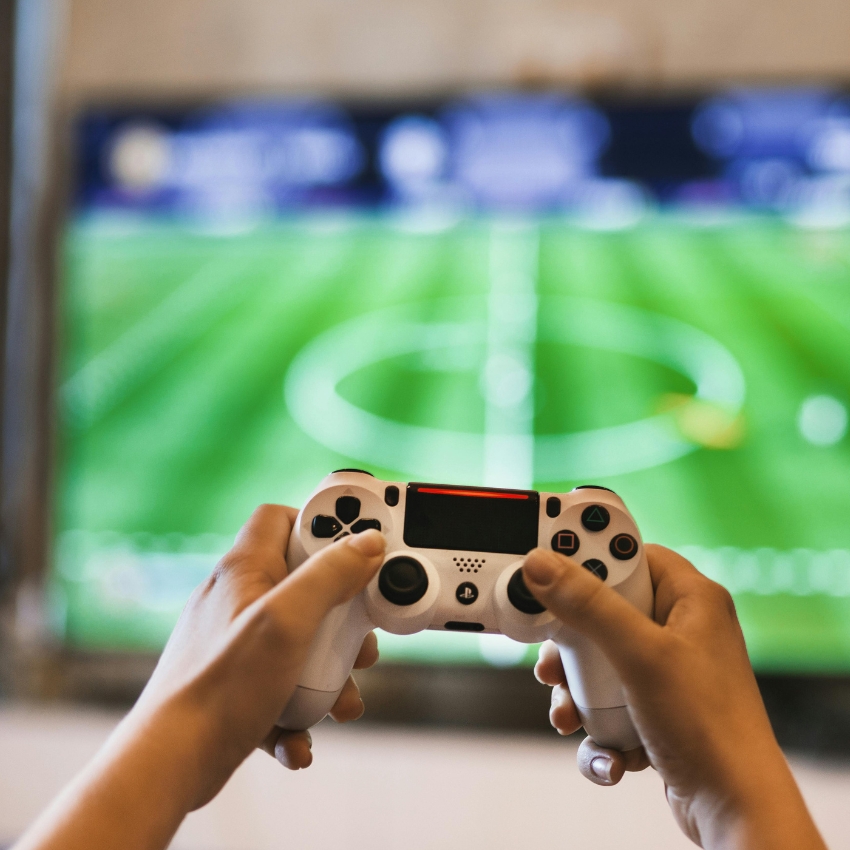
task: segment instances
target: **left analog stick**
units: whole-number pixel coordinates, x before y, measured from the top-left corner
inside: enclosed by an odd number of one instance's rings
[[[422,599],[427,591],[429,585],[427,573],[420,562],[411,557],[403,556],[397,556],[386,562],[380,571],[378,586],[381,593],[391,603],[402,606],[412,605]]]
[[[523,579],[522,568],[520,568],[515,571],[508,584],[507,592],[509,600],[515,608],[524,613],[529,614],[538,614],[543,613],[546,609],[529,591]]]

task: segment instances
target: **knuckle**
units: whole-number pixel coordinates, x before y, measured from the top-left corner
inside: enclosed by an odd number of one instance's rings
[[[255,572],[260,572],[272,576],[281,574],[280,566],[283,559],[285,564],[282,554],[273,547],[261,545],[242,545],[238,544],[225,554],[219,561],[213,569],[210,579],[214,582],[226,580],[235,575],[240,575]]]
[[[707,580],[707,591],[709,599],[714,608],[733,618],[737,619],[737,615],[734,601],[732,596],[727,588],[714,581]]]
[[[247,555],[243,550],[233,548],[221,558],[214,567],[208,580],[210,584],[215,584],[222,580],[227,578],[235,572],[238,572],[248,559]]]
[[[259,605],[251,618],[251,627],[255,634],[264,642],[275,644],[290,645],[297,640],[302,630],[296,618],[289,613],[284,614],[275,607],[267,604]]]

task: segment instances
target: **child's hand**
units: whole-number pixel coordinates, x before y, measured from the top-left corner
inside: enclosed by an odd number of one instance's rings
[[[319,551],[288,578],[285,553],[297,510],[281,506],[264,504],[254,512],[210,577],[193,593],[133,714],[148,716],[167,709],[175,701],[196,707],[198,721],[208,734],[204,756],[204,789],[197,803],[203,804],[217,792],[238,764],[256,747],[261,747],[290,769],[304,768],[312,762],[309,732],[283,732],[273,724],[294,692],[314,634],[328,610],[358,594],[380,566],[385,549],[385,538],[375,530],[348,537]],[[358,689],[350,677],[330,715],[341,722],[358,718],[364,710]],[[378,659],[377,642],[372,632],[364,642],[354,668],[368,667]]]
[[[525,559],[524,576],[528,588],[556,617],[596,641],[622,677],[631,716],[644,746],[625,753],[601,748],[588,737],[579,748],[579,768],[588,779],[600,785],[615,785],[626,772],[656,767],[665,782],[668,801],[683,832],[703,847],[820,848],[824,846],[810,818],[770,726],[751,667],[730,594],[675,553],[655,544],[646,547],[655,595],[655,623],[574,561],[552,552],[536,549]],[[557,647],[549,641],[542,646],[535,672],[540,681],[554,687],[550,721],[563,735],[576,731],[581,725],[567,686]]]

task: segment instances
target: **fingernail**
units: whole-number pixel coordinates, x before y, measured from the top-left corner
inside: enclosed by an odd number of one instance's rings
[[[386,540],[383,534],[375,529],[370,529],[361,533],[353,535],[347,538],[347,543],[364,556],[371,557],[384,554],[386,547]]]
[[[607,782],[611,782],[611,773],[612,763],[611,759],[601,756],[597,756],[591,761],[590,766],[591,772],[597,777]]]
[[[306,735],[307,743],[309,749],[312,749],[312,737],[309,731],[306,731]]]
[[[558,572],[558,565],[553,555],[542,550],[535,550],[527,556],[523,569],[524,575],[528,578],[535,584],[541,586],[546,586],[553,582]]]

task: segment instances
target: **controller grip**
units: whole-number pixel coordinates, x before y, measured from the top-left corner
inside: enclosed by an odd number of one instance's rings
[[[337,691],[324,691],[316,690],[299,685],[296,689],[279,718],[276,725],[287,730],[305,730],[319,723],[328,713],[335,703],[342,690],[341,686]]]
[[[627,708],[625,694],[616,670],[597,644],[586,637],[566,627],[555,637],[573,700],[586,732],[600,746],[625,751],[641,746],[640,738],[633,724]],[[654,597],[647,563],[643,559],[632,575],[616,589],[648,617],[653,615]]]
[[[627,707],[623,705],[618,707],[604,708],[582,708],[577,706],[578,713],[586,732],[595,742],[601,746],[622,751],[630,750],[641,746],[641,740],[631,720]]]
[[[326,617],[317,631],[310,648],[307,660],[295,691],[282,712],[276,725],[287,730],[304,730],[320,722],[334,705],[352,670],[363,640],[373,626],[366,612],[362,595],[333,609]]]
[[[627,710],[625,696],[618,675],[598,646],[582,635],[564,629],[556,640],[572,698],[586,732],[600,746],[624,751],[640,746],[640,741]]]

